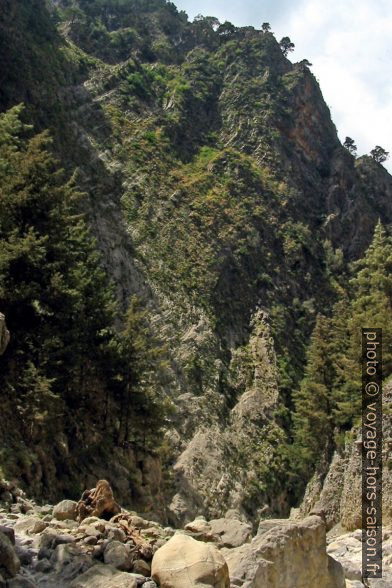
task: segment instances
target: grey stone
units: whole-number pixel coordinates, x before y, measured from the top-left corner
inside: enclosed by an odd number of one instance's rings
[[[131,552],[129,546],[122,543],[118,541],[112,541],[106,545],[104,553],[104,562],[120,570],[124,571],[128,571],[132,568],[132,563]]]
[[[13,528],[8,526],[2,525],[0,525],[0,532],[1,532],[8,537],[13,545],[15,545],[15,533]]]
[[[58,520],[76,520],[77,514],[77,509],[76,511],[77,504],[75,501],[69,500],[64,500],[54,506],[53,511],[53,516]]]
[[[209,523],[212,534],[219,536],[221,543],[224,547],[238,547],[241,545],[250,541],[252,536],[252,527],[248,524],[236,519],[221,518],[210,521]]]
[[[11,578],[15,576],[19,571],[20,567],[20,561],[16,554],[13,546],[10,540],[7,536],[0,532],[0,572],[6,577]]]
[[[118,528],[110,528],[107,532],[107,539],[110,541],[116,541],[125,542],[126,540],[126,535],[124,531],[122,529]]]
[[[18,546],[15,547],[15,551],[22,565],[27,566],[31,564],[33,557],[33,553],[32,551],[21,546],[16,545]]]
[[[18,521],[16,523],[14,527],[16,533],[38,534],[45,530],[48,524],[46,523],[36,516],[30,516],[22,518]]]
[[[149,577],[151,574],[151,565],[147,562],[145,560],[139,559],[139,560],[134,561],[132,571],[137,574],[139,574],[145,577]]]
[[[94,561],[92,557],[82,552],[77,546],[70,544],[62,544],[57,546],[51,557],[51,562],[54,566],[55,571],[59,576],[64,584],[71,581],[94,565]]]
[[[48,504],[40,507],[40,510],[41,514],[46,515],[51,515],[53,510],[53,506]]]
[[[46,529],[38,538],[37,544],[38,552],[38,559],[49,558],[51,557],[51,554],[55,547],[62,544],[70,544],[75,543],[75,538],[69,535],[63,534],[59,534],[53,529]]]
[[[17,498],[17,502],[19,505],[20,509],[22,513],[27,514],[27,513],[35,510],[35,506],[32,502],[20,497]]]
[[[100,531],[92,525],[87,525],[89,526],[85,527],[83,533],[84,531],[85,535],[94,537],[97,539],[101,537],[102,536],[102,532]]]
[[[97,543],[97,537],[92,536],[88,536],[83,539],[83,543],[87,545],[96,545]]]
[[[47,573],[52,570],[52,565],[48,559],[46,558],[44,558],[37,562],[35,569],[38,572]]]
[[[134,576],[131,574],[124,572],[118,570],[112,566],[108,565],[97,564],[77,578],[71,583],[70,588],[138,588],[138,583]]]

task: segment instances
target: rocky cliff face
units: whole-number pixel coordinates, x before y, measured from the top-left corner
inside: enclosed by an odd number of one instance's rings
[[[364,253],[378,217],[392,223],[392,179],[381,166],[367,157],[356,160],[342,148],[314,75],[302,64],[292,64],[283,55],[273,35],[247,28],[225,37],[207,23],[191,24],[163,1],[139,6],[138,21],[148,17],[152,32],[142,47],[140,29],[134,45],[126,40],[124,52],[105,53],[98,42],[90,44],[77,19],[65,18],[57,33],[42,2],[9,2],[1,13],[4,63],[14,63],[16,46],[8,42],[16,27],[22,74],[17,79],[6,69],[1,96],[2,109],[24,99],[30,119],[38,128],[49,127],[54,137],[54,148],[68,170],[79,168],[78,183],[89,195],[88,215],[124,308],[131,294],[139,295],[150,313],[152,326],[167,349],[170,376],[164,385],[176,408],[167,436],[164,459],[169,517],[182,522],[200,512],[216,517],[233,508],[256,521],[258,509],[266,507],[276,512],[288,512],[284,461],[278,449],[285,437],[280,413],[302,374],[305,346],[317,311],[329,307],[330,287],[324,243],[326,239],[344,252],[344,263]],[[107,35],[123,34],[128,25],[114,14]],[[47,72],[44,83],[38,86],[37,68],[44,62]],[[159,8],[170,22],[163,30],[155,13]],[[35,56],[31,62],[25,58],[26,50]],[[40,26],[49,32],[43,41]]]

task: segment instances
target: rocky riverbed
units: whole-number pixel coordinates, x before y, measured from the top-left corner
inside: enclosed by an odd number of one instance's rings
[[[392,527],[384,528],[383,535],[383,579],[369,579],[366,584],[362,577],[362,530],[359,529],[349,533],[342,533],[341,529],[338,527],[333,529],[328,533],[327,542],[327,552],[336,560],[340,562],[343,568],[346,581],[347,588],[361,588],[365,587],[378,588],[390,588],[392,585]]]
[[[135,512],[122,510],[108,519],[107,512],[97,516],[86,516],[81,520],[79,504],[71,500],[64,500],[56,505],[39,505],[27,498],[22,491],[12,485],[3,482],[0,513],[0,586],[12,588],[56,587],[73,588],[148,588],[233,587],[256,588],[358,588],[366,586],[373,588],[386,588],[392,585],[392,530],[384,531],[384,557],[385,579],[364,584],[361,577],[361,531],[343,534],[336,528],[327,535],[323,517],[314,515],[301,519],[261,520],[257,532],[234,511],[225,518],[208,521],[203,517],[198,517],[181,529],[174,529],[140,516]]]

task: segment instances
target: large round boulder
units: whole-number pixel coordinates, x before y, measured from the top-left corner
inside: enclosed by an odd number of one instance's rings
[[[228,567],[224,558],[215,546],[201,542],[183,534],[176,534],[162,547],[155,554],[152,561],[152,576],[161,588],[230,588]]]
[[[76,520],[77,512],[77,502],[70,500],[64,500],[54,506],[53,511],[53,516],[58,520]]]

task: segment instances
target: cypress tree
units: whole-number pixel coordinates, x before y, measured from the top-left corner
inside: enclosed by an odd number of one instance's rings
[[[294,442],[299,462],[309,474],[317,460],[329,443],[333,429],[333,399],[332,395],[336,373],[333,358],[334,341],[331,320],[323,315],[318,315],[315,327],[312,334],[307,356],[305,375],[298,392],[294,394],[295,411],[293,416],[294,426]]]
[[[75,210],[81,196],[75,188],[73,180],[67,181],[50,152],[51,141],[47,133],[31,136],[30,129],[21,123],[22,107],[16,107],[0,116],[0,309],[6,314],[12,340],[1,364],[1,391],[13,395],[25,426],[33,433],[35,422],[41,424],[46,419],[52,423],[66,412],[71,403],[73,409],[83,402],[87,383],[99,378],[99,354],[109,335],[114,314],[114,300],[95,246],[82,215]],[[92,385],[89,395],[95,393]]]

